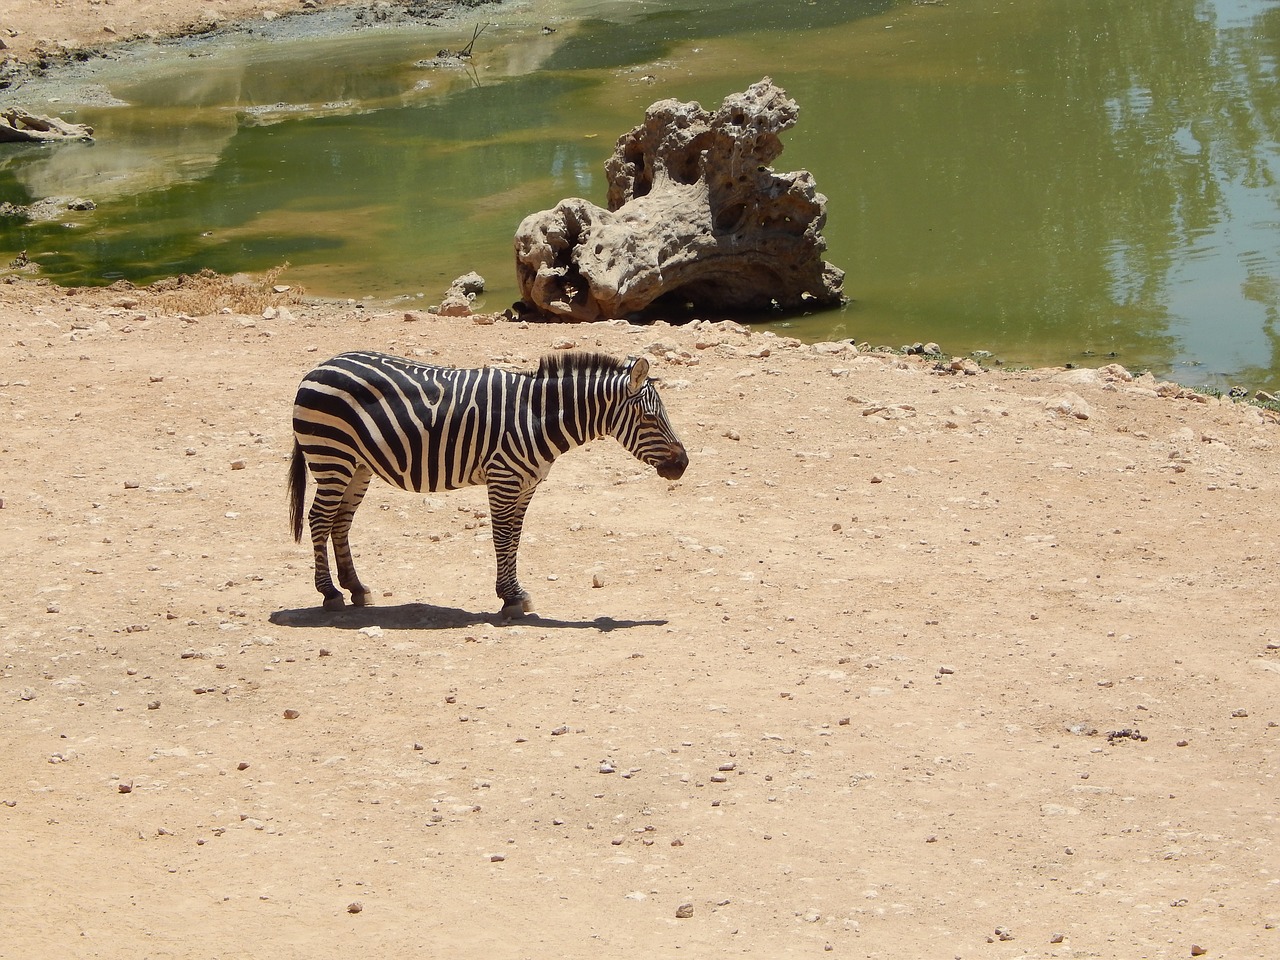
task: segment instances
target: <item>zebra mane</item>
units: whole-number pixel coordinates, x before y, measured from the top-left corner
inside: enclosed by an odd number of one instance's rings
[[[587,372],[625,372],[629,367],[629,360],[616,358],[606,353],[582,351],[562,351],[543,356],[534,375],[540,377],[554,377]]]

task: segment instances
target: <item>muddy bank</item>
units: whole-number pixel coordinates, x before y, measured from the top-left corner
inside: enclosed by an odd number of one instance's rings
[[[104,63],[145,63],[149,58],[189,47],[191,55],[215,55],[220,46],[248,38],[282,40],[335,37],[362,30],[393,29],[432,23],[447,27],[471,17],[493,16],[499,8],[512,6],[502,0],[376,0],[333,0],[278,4],[254,0],[228,0],[215,4],[193,3],[186,0],[120,0],[107,7],[93,0],[70,0],[62,5],[21,5],[7,0],[0,5],[0,106],[19,103],[32,108],[52,103],[106,105],[116,102],[96,80]]]

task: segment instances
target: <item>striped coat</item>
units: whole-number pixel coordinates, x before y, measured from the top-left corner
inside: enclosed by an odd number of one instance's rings
[[[301,382],[294,405],[294,444],[289,484],[294,539],[301,539],[307,470],[316,480],[316,492],[307,516],[315,555],[315,582],[328,610],[344,606],[343,594],[332,582],[328,561],[328,541],[332,538],[340,583],[358,606],[368,602],[369,592],[356,575],[349,545],[350,524],[373,476],[413,493],[444,490],[487,484],[497,568],[496,590],[508,615],[531,610],[531,600],[518,582],[516,560],[523,520],[530,498],[558,455],[607,434],[668,480],[680,478],[689,460],[672,428],[643,358],[620,361],[603,354],[563,353],[545,357],[536,371],[528,373],[489,368],[459,369],[431,365],[378,353],[356,352],[339,355],[314,369]]]

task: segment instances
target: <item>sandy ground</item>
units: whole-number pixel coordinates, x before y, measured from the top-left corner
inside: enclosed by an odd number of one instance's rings
[[[807,346],[729,327],[483,325],[373,305],[286,303],[275,315],[185,312],[181,293],[69,292],[21,280],[1,287],[0,533],[9,588],[0,600],[0,847],[7,919],[0,957],[244,957],[278,956],[617,957],[675,956],[1048,957],[1261,957],[1280,955],[1280,859],[1277,842],[1277,422],[1254,406],[1167,396],[1119,371],[938,372],[926,361]],[[683,480],[668,484],[606,439],[563,457],[533,501],[520,560],[539,615],[501,625],[482,489],[420,498],[375,486],[354,525],[359,562],[379,606],[325,615],[312,588],[309,551],[288,536],[283,483],[293,389],[311,365],[346,348],[373,347],[460,365],[520,365],[568,345],[649,356],[693,461]]]
[[[1270,411],[1170,391],[1120,370],[969,373],[704,323],[690,328],[479,324],[371,304],[295,302],[292,291],[219,312],[215,289],[73,291],[22,280],[0,284],[0,549],[9,586],[0,594],[0,958],[835,956],[889,958],[1280,956],[1280,856],[1277,421]],[[568,345],[649,356],[692,462],[681,481],[666,483],[607,439],[564,457],[533,501],[520,560],[538,615],[500,624],[483,490],[419,498],[375,486],[357,518],[352,539],[378,606],[326,615],[312,586],[309,550],[288,537],[284,485],[292,391],[310,366],[343,349],[371,347],[458,365],[519,365]],[[0,2],[1,23],[29,36],[93,34],[95,16],[167,27],[209,7],[230,18],[268,3]]]

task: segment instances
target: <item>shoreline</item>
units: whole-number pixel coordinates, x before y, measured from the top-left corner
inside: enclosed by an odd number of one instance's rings
[[[0,93],[0,106],[18,103],[36,112],[74,116],[78,107],[118,104],[96,80],[105,64],[135,59],[143,63],[149,56],[172,55],[174,49],[189,49],[192,55],[217,54],[217,44],[234,44],[240,36],[266,42],[342,36],[347,33],[398,29],[424,25],[455,26],[473,13],[516,7],[510,0],[484,0],[478,8],[462,0],[451,0],[425,5],[417,0],[329,0],[322,4],[306,0],[294,9],[277,10],[280,5],[257,0],[224,0],[215,9],[232,13],[202,13],[195,17],[174,17],[143,33],[111,32],[83,43],[37,40],[25,49],[11,41],[9,49],[0,50]],[[1277,407],[1263,380],[1262,387],[1244,380],[1247,400]],[[1241,388],[1224,379],[1220,385],[1186,386],[1210,396],[1225,396]],[[119,0],[111,9],[146,5],[140,0]],[[83,4],[91,0],[68,0],[67,7],[77,2]],[[1065,362],[1067,369],[1077,364]]]
[[[466,14],[484,9],[509,6],[507,0],[481,0],[479,7],[457,0],[446,0],[426,5],[410,0],[330,0],[283,11],[261,0],[229,0],[232,16],[205,13],[193,20],[185,17],[161,19],[153,29],[123,33],[100,28],[94,36],[81,27],[73,36],[60,39],[38,36],[32,28],[10,26],[16,21],[14,11],[1,26],[19,31],[0,50],[0,105],[34,106],[23,102],[24,95],[76,105],[103,104],[102,96],[92,89],[94,76],[103,61],[116,61],[132,57],[144,58],[153,51],[178,46],[233,41],[238,35],[270,40],[335,37],[351,32],[428,25],[447,25],[462,20]]]

